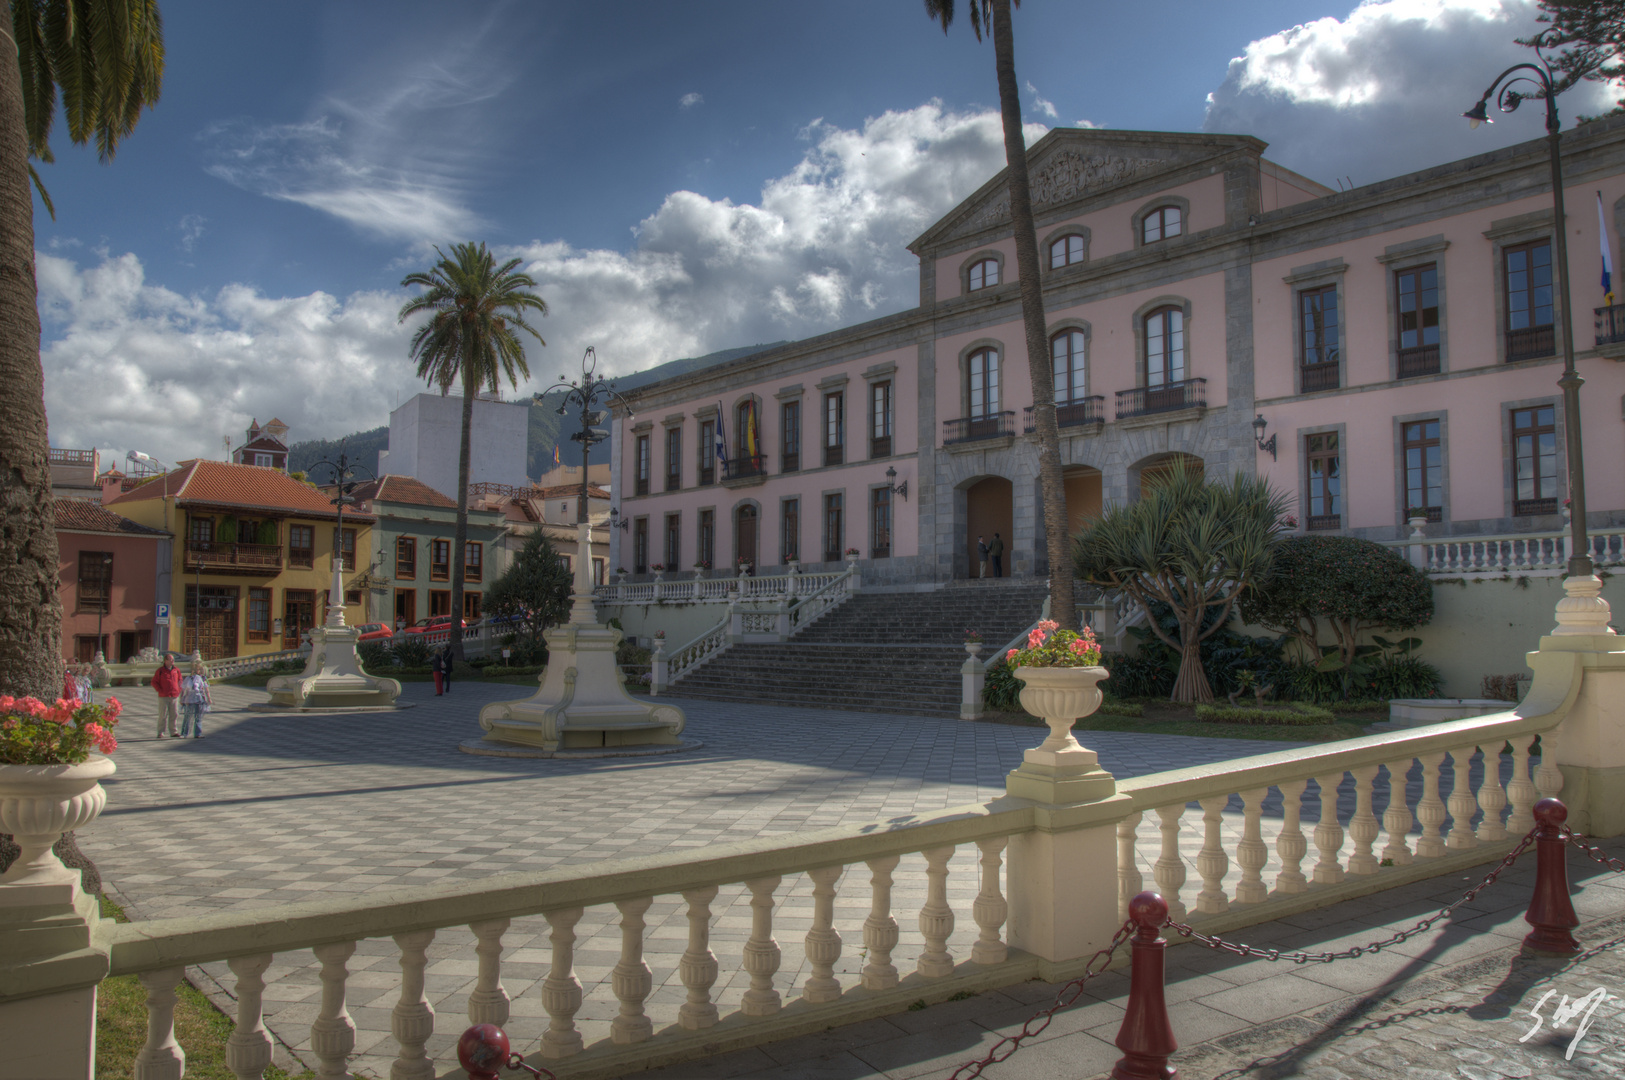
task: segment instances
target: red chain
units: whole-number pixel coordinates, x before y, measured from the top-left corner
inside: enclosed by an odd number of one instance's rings
[[[1177,923],[1170,919],[1165,926],[1210,948],[1223,950],[1239,956],[1247,956],[1271,961],[1288,960],[1299,965],[1310,962],[1329,963],[1339,959],[1354,958],[1390,947],[1426,930],[1478,895],[1483,889],[1496,882],[1502,872],[1513,864],[1535,841],[1535,830],[1531,829],[1491,872],[1455,902],[1410,928],[1398,932],[1389,938],[1363,946],[1356,946],[1337,952],[1308,953],[1300,951],[1263,950],[1256,947],[1226,941],[1216,936],[1204,935],[1185,924]]]
[[[558,1080],[554,1073],[544,1068],[538,1068],[530,1065],[525,1062],[522,1054],[514,1052],[509,1057],[505,1064],[508,1070],[525,1070],[537,1077],[545,1077],[549,1080]]]
[[[1601,848],[1595,847],[1584,842],[1584,834],[1578,833],[1565,825],[1561,827],[1562,834],[1569,843],[1583,851],[1592,860],[1619,873],[1625,873],[1625,860],[1610,857]]]
[[[1045,1030],[1056,1012],[1073,1004],[1080,995],[1084,984],[1104,970],[1112,955],[1134,930],[1134,923],[1126,920],[1107,947],[1097,952],[1086,965],[1083,975],[1062,987],[1053,1006],[1030,1017],[1019,1032],[1001,1038],[983,1058],[962,1065],[947,1080],[970,1080],[983,1075],[982,1070],[989,1065],[1004,1061],[1018,1049],[1021,1041]],[[1099,968],[1095,967],[1096,961],[1102,961]]]

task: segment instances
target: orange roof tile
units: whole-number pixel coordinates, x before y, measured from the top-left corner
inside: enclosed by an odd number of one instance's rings
[[[200,459],[181,463],[179,467],[112,500],[110,505],[171,496],[176,498],[177,504],[267,510],[310,517],[334,517],[336,512],[328,494],[276,470]],[[348,510],[345,517],[371,522],[372,516]]]
[[[537,496],[545,499],[558,498],[579,497],[582,485],[577,484],[558,485],[538,491]],[[588,495],[590,499],[610,499],[610,493],[603,488],[589,483],[588,488]]]
[[[352,493],[358,502],[365,501],[386,502],[446,509],[456,509],[456,503],[448,497],[413,477],[391,474],[359,485]]]
[[[58,531],[113,533],[125,535],[158,537],[173,535],[167,532],[140,524],[104,509],[100,503],[90,499],[57,499],[55,503],[55,525]]]

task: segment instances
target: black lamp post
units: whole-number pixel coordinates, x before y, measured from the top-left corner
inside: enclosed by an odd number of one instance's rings
[[[626,406],[629,419],[633,414],[626,400],[605,377],[595,375],[597,359],[594,347],[588,346],[584,354],[581,381],[566,381],[564,375],[548,392],[564,389],[564,399],[556,412],[566,416],[573,405],[578,409],[581,422],[581,431],[571,433],[570,438],[582,444],[582,478],[578,504],[578,523],[588,523],[588,460],[591,447],[609,437],[608,430],[598,426],[608,419],[609,411],[598,406],[617,404]]]
[[[350,461],[342,439],[337,460],[323,459],[311,465],[311,471],[324,464],[334,472],[335,497],[329,500],[336,508],[336,521],[333,545],[333,579],[329,594],[329,608],[325,625],[342,627],[344,602],[343,575],[344,561],[342,520],[345,506],[356,502],[351,492],[364,481],[350,478],[359,472],[365,472],[368,479],[376,479],[373,471]]]
[[[103,617],[110,606],[111,586],[111,574],[110,570],[113,559],[111,554],[103,553],[101,561],[102,569],[101,573],[102,595],[97,611],[98,617],[98,631],[96,639],[96,652],[105,661],[105,649],[103,643]]]
[[[1589,577],[1594,573],[1587,537],[1579,391],[1584,382],[1575,366],[1567,255],[1564,187],[1560,152],[1560,124],[1556,103],[1556,90],[1551,67],[1538,51],[1540,64],[1523,63],[1512,66],[1499,75],[1472,109],[1463,114],[1473,128],[1492,121],[1487,112],[1487,102],[1495,95],[1499,110],[1506,113],[1514,112],[1524,98],[1544,98],[1554,210],[1554,238],[1553,267],[1556,278],[1564,369],[1557,385],[1562,388],[1571,521],[1571,549],[1567,572],[1570,577]],[[1522,81],[1540,89],[1525,93],[1512,88]]]

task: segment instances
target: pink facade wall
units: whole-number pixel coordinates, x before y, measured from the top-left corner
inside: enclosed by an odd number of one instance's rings
[[[822,497],[827,490],[846,489],[846,545],[869,551],[868,488],[886,482],[886,468],[896,468],[898,485],[907,479],[913,492],[920,488],[915,466],[918,423],[917,349],[910,346],[791,375],[730,385],[719,401],[727,418],[729,454],[738,454],[740,442],[733,420],[735,405],[753,393],[762,401],[762,443],[769,475],[763,484],[733,488],[717,484],[697,488],[694,450],[698,437],[697,409],[718,404],[717,394],[651,409],[638,417],[651,420],[653,472],[649,497],[621,497],[620,513],[623,518],[649,517],[651,562],[663,561],[664,517],[671,512],[682,514],[682,570],[688,570],[697,556],[699,511],[714,507],[717,521],[716,565],[729,567],[735,562],[733,514],[738,505],[754,500],[760,507],[759,555],[762,566],[778,564],[781,536],[780,500],[792,496],[801,498],[801,562],[821,561]],[[892,363],[893,455],[869,461],[868,392],[864,371]],[[821,467],[823,393],[818,382],[846,375],[846,465]],[[781,474],[781,417],[777,392],[798,383],[803,388],[801,470]],[[665,493],[663,416],[684,412],[684,488]],[[918,554],[918,526],[912,503],[896,496],[893,501],[892,557]],[[635,490],[636,435],[628,423],[618,421],[624,493]],[[620,535],[620,564],[632,570],[631,531]]]
[[[1089,259],[1093,260],[1130,250],[1135,246],[1132,222],[1133,215],[1148,203],[1172,195],[1189,199],[1190,208],[1185,227],[1186,233],[1218,227],[1224,223],[1224,176],[1216,174],[1185,184],[1173,186],[1146,199],[1127,202],[1059,222],[1044,225],[1039,230],[1041,266],[1048,255],[1042,242],[1053,232],[1069,225],[1086,226],[1090,231]],[[983,251],[997,251],[1004,255],[1004,282],[1016,280],[1014,239],[1004,239],[997,242],[963,250],[936,260],[936,295],[939,301],[962,295],[960,269],[973,254]]]
[[[1255,264],[1255,382],[1258,410],[1278,437],[1279,462],[1260,452],[1257,468],[1284,489],[1297,490],[1305,484],[1301,432],[1347,426],[1343,450],[1345,528],[1395,527],[1404,510],[1393,418],[1435,412],[1444,417],[1449,518],[1467,521],[1510,517],[1507,403],[1559,398],[1560,357],[1507,364],[1496,351],[1503,328],[1495,307],[1501,271],[1492,241],[1483,235],[1493,222],[1551,209],[1550,196],[1542,195]],[[1625,506],[1625,473],[1617,466],[1625,452],[1625,423],[1622,418],[1625,366],[1594,354],[1593,310],[1602,304],[1596,195],[1599,186],[1611,221],[1614,201],[1625,194],[1625,177],[1610,177],[1604,182],[1566,190],[1572,315],[1578,371],[1587,382],[1581,393],[1588,509],[1594,512]],[[1390,306],[1394,274],[1406,264],[1378,262],[1386,247],[1442,234],[1450,244],[1444,252],[1414,260],[1438,262],[1444,275],[1441,314],[1447,353],[1444,364],[1454,378],[1393,381],[1390,356]],[[1347,264],[1341,293],[1345,392],[1296,396],[1298,346],[1292,326],[1297,287],[1282,280],[1294,269],[1338,258]]]
[[[1262,211],[1267,212],[1324,196],[1333,192],[1317,183],[1265,160],[1260,161],[1260,205]]]
[[[108,661],[115,661],[119,631],[137,631],[153,636],[157,598],[158,538],[85,533],[63,530],[58,532],[59,562],[58,592],[62,605],[62,653],[65,660],[74,660],[78,637],[96,638],[99,616],[93,611],[82,610],[78,600],[78,568],[80,552],[109,552],[114,556],[109,610],[100,617],[101,633],[108,643]]]

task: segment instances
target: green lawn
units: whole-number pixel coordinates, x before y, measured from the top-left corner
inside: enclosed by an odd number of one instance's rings
[[[97,997],[96,1072],[97,1080],[126,1080],[133,1075],[134,1059],[144,1044],[147,1032],[146,992],[136,975],[111,977],[102,982]],[[234,1029],[234,1022],[211,1004],[205,995],[183,980],[178,989],[178,1002],[175,1014],[175,1034],[186,1055],[186,1074],[189,1080],[234,1080],[226,1064],[226,1042]],[[296,1077],[273,1065],[265,1073],[266,1080],[309,1080],[315,1074],[307,1070]],[[129,921],[120,907],[103,895],[101,899],[101,914],[121,922]]]
[[[1197,721],[1189,708],[1164,702],[1142,703],[1144,716],[1133,717],[1100,712],[1085,718],[1074,725],[1074,731],[1119,731],[1149,734],[1270,741],[1331,742],[1360,737],[1366,734],[1365,725],[1387,717],[1357,715],[1349,719],[1322,725],[1293,725],[1222,723]],[[1043,727],[1042,722],[1023,712],[991,712],[984,718],[991,722]]]

